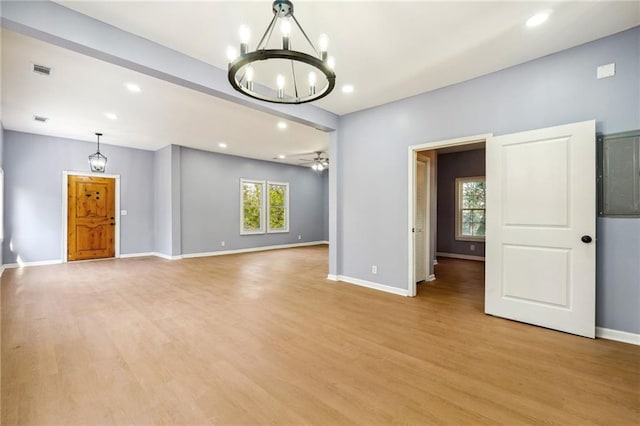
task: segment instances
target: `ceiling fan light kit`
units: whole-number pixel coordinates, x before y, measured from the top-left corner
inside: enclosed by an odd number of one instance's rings
[[[249,51],[248,44],[250,37],[250,29],[244,25],[240,28],[240,47],[239,56],[233,47],[228,49],[228,79],[233,88],[244,95],[267,102],[285,104],[300,104],[315,101],[326,96],[334,89],[336,76],[333,69],[334,59],[328,55],[328,39],[326,35],[321,35],[316,49],[294,15],[293,3],[288,0],[275,0],[271,6],[274,16],[258,43],[255,51]],[[279,65],[275,80],[276,90],[257,83],[254,79],[258,74],[256,69],[260,63],[264,61]],[[310,53],[292,49],[291,30],[294,25],[300,32],[310,47]],[[281,41],[279,49],[268,49],[267,47],[277,23],[280,23]],[[302,71],[308,71],[305,85],[296,75],[296,66],[298,66],[298,75]],[[320,75],[323,79],[322,86],[318,86]],[[287,80],[291,84],[286,86]],[[286,92],[287,87],[291,93]]]

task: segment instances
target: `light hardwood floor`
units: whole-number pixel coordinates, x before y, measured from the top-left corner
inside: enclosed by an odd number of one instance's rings
[[[2,276],[2,424],[239,424],[320,424],[508,424],[556,423],[570,425],[603,424],[609,425],[638,424],[640,417],[640,347],[604,340],[591,340],[483,315],[482,262],[441,259],[435,283],[420,284],[418,298],[406,298],[326,280],[327,248],[323,246],[173,261],[156,258],[136,258],[8,270]]]

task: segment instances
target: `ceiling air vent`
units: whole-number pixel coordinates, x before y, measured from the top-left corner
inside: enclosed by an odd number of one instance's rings
[[[34,115],[33,118],[34,120],[38,122],[45,123],[49,120],[49,118],[41,116]]]
[[[51,75],[52,69],[49,67],[43,66],[45,65],[32,64],[32,68],[33,72],[40,75],[49,76]]]

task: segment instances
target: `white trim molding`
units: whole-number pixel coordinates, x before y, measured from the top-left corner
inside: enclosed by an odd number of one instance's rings
[[[210,252],[192,253],[182,255],[181,258],[192,258],[224,255],[244,253],[264,251],[300,247],[306,246],[321,245],[326,242],[320,241],[313,241],[310,242],[287,244],[269,246],[255,247],[242,249],[226,250]]]
[[[436,251],[436,255],[439,257],[451,258],[467,260],[481,261],[485,262],[485,257],[472,255],[459,254],[455,253],[437,252]]]
[[[327,278],[328,280],[335,281],[339,281],[338,276],[339,275],[329,274],[328,273]]]
[[[435,274],[430,274],[425,281],[428,282],[435,281],[436,279],[436,278]]]
[[[640,334],[638,334],[622,331],[616,330],[600,327],[596,327],[596,337],[599,338],[637,345],[640,345]]]
[[[9,269],[25,267],[42,266],[52,265],[59,264],[63,263],[62,259],[56,259],[52,260],[38,261],[30,262],[26,262],[12,263],[3,265],[3,269]]]
[[[145,253],[136,253],[122,254],[121,253],[120,258],[127,258],[144,257],[155,256],[158,254],[154,252],[147,252]]]
[[[337,281],[338,281],[356,285],[384,292],[407,297],[409,295],[407,290],[373,282],[351,277],[340,275],[336,275]]]
[[[419,151],[429,150],[455,146],[466,145],[483,142],[494,135],[491,133],[487,133],[446,140],[435,141],[409,146],[407,152],[407,192],[407,213],[408,217],[407,240],[408,257],[407,258],[407,268],[408,272],[407,279],[407,296],[414,297],[417,293],[414,267],[415,263],[414,242],[414,234],[413,230],[415,226],[414,216],[415,202],[414,198],[416,185],[415,174],[417,155]],[[433,254],[427,253],[428,257]]]
[[[168,260],[179,260],[183,258],[185,256],[181,255],[169,255],[162,253],[156,252],[154,252],[150,255],[162,258]]]

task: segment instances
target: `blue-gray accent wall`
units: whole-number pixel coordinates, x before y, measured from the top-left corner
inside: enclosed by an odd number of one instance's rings
[[[341,117],[339,130],[338,153],[340,170],[338,175],[339,201],[338,249],[340,274],[399,288],[406,288],[408,279],[407,147],[428,142],[487,133],[499,135],[569,123],[595,119],[598,133],[613,133],[640,128],[640,26],[627,31],[520,65],[441,89]],[[615,220],[603,218],[598,220],[597,326],[640,334],[640,274],[639,263],[640,219]],[[611,78],[596,80],[596,66],[616,63],[616,75]],[[602,251],[616,246],[616,259]],[[378,275],[371,275],[371,265],[378,265]]]
[[[455,206],[456,190],[456,178],[463,177],[485,176],[485,149],[468,151],[437,155],[437,243],[436,252],[478,256],[485,257],[485,244],[481,241],[460,241],[455,239],[456,210]],[[475,246],[475,250],[471,250],[471,245]]]
[[[322,175],[314,172],[309,168],[290,165],[286,165],[181,147],[181,186],[182,250],[183,254],[190,254],[319,241],[324,240],[324,181]],[[281,233],[250,235],[240,235],[240,178],[259,180],[265,180],[289,183],[290,199],[290,224],[288,233]],[[220,245],[223,240],[226,246]]]
[[[95,143],[4,130],[5,158],[5,238],[3,242],[3,264],[16,263],[19,255],[21,262],[62,260],[62,193],[63,171],[74,171],[89,172],[87,156],[95,152]],[[121,217],[120,235],[121,239],[121,254],[145,252],[152,252],[153,245],[153,152],[101,144],[101,152],[108,157],[107,174],[120,174],[120,208],[128,211],[127,215]]]

